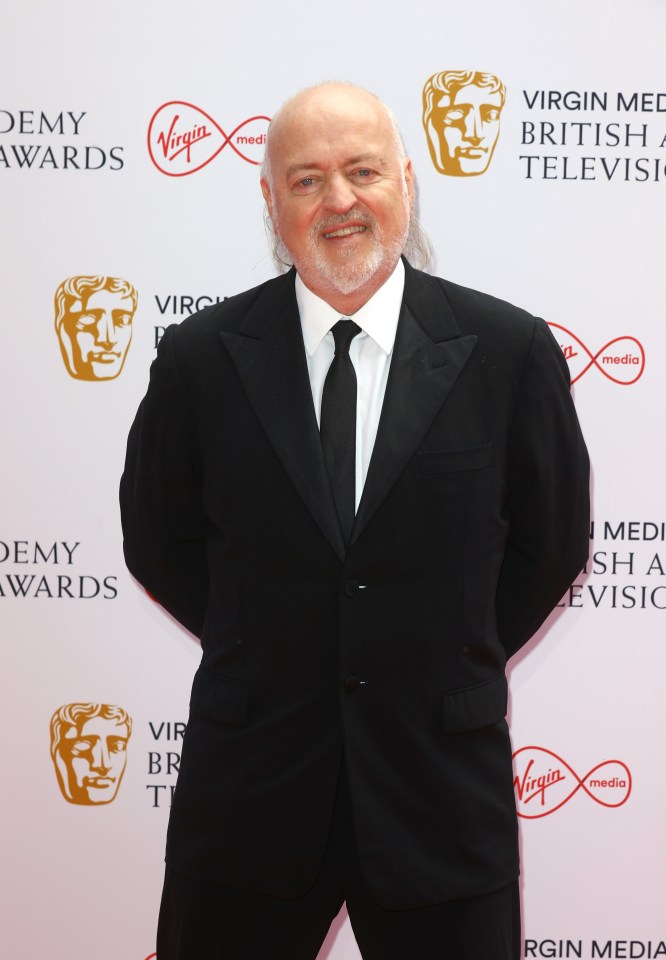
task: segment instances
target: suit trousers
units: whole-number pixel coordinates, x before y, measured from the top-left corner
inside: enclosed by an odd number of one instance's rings
[[[305,894],[293,899],[284,899],[253,891],[187,877],[167,866],[157,934],[157,960],[315,960],[331,925],[345,902],[350,920],[363,960],[520,960],[520,911],[518,881],[490,894],[399,911],[383,909],[375,902],[363,877],[356,848],[348,787],[344,767],[341,775],[326,853],[315,882]]]

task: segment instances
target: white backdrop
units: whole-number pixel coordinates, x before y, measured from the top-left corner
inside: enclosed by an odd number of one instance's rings
[[[2,669],[2,943],[12,960],[145,960],[153,951],[170,789],[199,648],[194,640],[148,599],[124,569],[116,498],[126,435],[145,386],[160,327],[183,318],[193,299],[231,295],[273,275],[263,230],[257,165],[266,120],[294,90],[322,79],[348,79],[375,90],[395,111],[416,169],[420,215],[437,251],[432,271],[519,304],[551,322],[576,379],[574,392],[594,468],[594,524],[591,563],[539,636],[511,667],[511,719],[522,835],[525,957],[666,957],[664,909],[664,774],[666,572],[664,412],[664,224],[666,181],[666,7],[658,0],[563,0],[557,5],[480,0],[465,7],[421,0],[393,12],[380,3],[321,9],[296,3],[237,5],[117,0],[113,7],[29,0],[3,13],[0,35],[0,188],[4,244],[2,264],[0,608]],[[500,76],[508,91],[497,146],[487,173],[476,177],[441,176],[432,164],[421,122],[421,91],[428,76],[448,68],[487,71]],[[54,325],[54,296],[62,281],[82,275],[129,280],[139,294],[131,342],[121,374],[105,381],[74,378],[63,361]],[[121,705],[133,719],[123,778],[112,803],[70,803],[61,791],[49,750],[49,721],[60,705],[83,702]],[[158,152],[173,118],[168,102],[182,101],[180,129],[192,131],[190,148],[171,161]],[[354,937],[344,916],[331,931],[320,960],[358,960]]]

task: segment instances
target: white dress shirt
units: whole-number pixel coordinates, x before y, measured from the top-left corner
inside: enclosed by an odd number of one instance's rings
[[[404,266],[400,259],[396,268],[380,289],[350,318],[361,328],[361,332],[351,341],[350,356],[357,377],[357,390],[355,486],[356,504],[358,508],[374,445],[387,381],[404,289]],[[301,323],[316,417],[319,425],[324,381],[334,355],[334,341],[331,329],[336,322],[345,317],[309,290],[297,274],[295,288]]]

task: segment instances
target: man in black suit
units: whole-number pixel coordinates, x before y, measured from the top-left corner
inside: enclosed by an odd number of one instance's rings
[[[588,537],[588,460],[570,397],[567,366],[545,323],[504,302],[421,273],[400,255],[413,249],[413,173],[390,112],[372,94],[349,85],[327,84],[301,92],[280,110],[270,128],[261,186],[278,243],[296,269],[167,329],[130,437],[121,493],[127,566],[161,604],[202,640],[203,660],[194,680],[189,720],[167,842],[167,870],[158,937],[158,960],[313,960],[344,900],[364,960],[517,960],[519,951],[517,827],[506,711],[505,661],[534,634],[585,562]]]

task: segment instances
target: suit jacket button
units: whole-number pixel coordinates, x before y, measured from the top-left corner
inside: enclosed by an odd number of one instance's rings
[[[345,582],[344,587],[344,591],[346,595],[350,597],[354,596],[358,593],[359,589],[359,584],[357,580],[353,579],[350,579]]]
[[[360,683],[360,679],[356,676],[348,676],[344,681],[343,685],[345,692],[350,693],[356,690]]]

